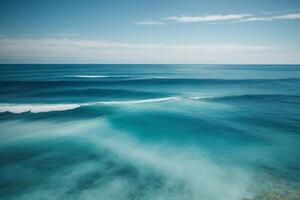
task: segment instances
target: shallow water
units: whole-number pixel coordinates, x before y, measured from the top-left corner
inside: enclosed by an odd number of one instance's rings
[[[152,199],[255,200],[284,199],[295,200],[300,198],[300,66],[293,65],[106,65],[0,65],[0,199],[78,199],[82,200],[99,199]]]

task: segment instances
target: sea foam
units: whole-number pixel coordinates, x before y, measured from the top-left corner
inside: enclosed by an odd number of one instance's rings
[[[173,100],[178,100],[181,98],[179,97],[166,97],[164,98],[160,98],[146,99],[138,100],[122,101],[104,101],[93,103],[96,104],[103,104],[107,105],[122,104],[131,104],[148,103],[152,103],[168,101]]]
[[[81,78],[106,78],[110,76],[100,75],[76,75],[72,77]]]
[[[0,113],[6,112],[15,113],[17,113],[15,114],[27,112],[36,113],[46,112],[59,111],[72,110],[78,108],[82,106],[105,105],[110,105],[131,104],[152,103],[154,103],[181,99],[178,97],[165,97],[167,98],[163,98],[145,99],[141,100],[119,101],[106,101],[90,102],[86,103],[70,104],[0,104]]]
[[[75,109],[81,106],[78,104],[1,104],[0,107],[0,112],[22,113],[26,112],[37,113],[44,112],[57,111],[61,111]]]

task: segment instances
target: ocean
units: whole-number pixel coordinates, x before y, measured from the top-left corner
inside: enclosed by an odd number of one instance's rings
[[[300,199],[300,65],[155,65],[133,64],[115,65],[61,64],[42,65],[25,64],[11,65],[1,64],[0,69],[0,199],[11,200],[77,200],[242,200],[293,200]]]

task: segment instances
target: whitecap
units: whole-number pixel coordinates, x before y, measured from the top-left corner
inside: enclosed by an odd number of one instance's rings
[[[78,104],[1,104],[0,107],[0,112],[22,113],[26,112],[37,113],[55,111],[60,111],[76,109],[77,108],[81,106]]]
[[[76,75],[71,77],[82,78],[106,78],[110,76],[102,75]]]
[[[122,101],[104,101],[92,103],[89,104],[103,104],[107,105],[122,104],[133,104],[148,103],[152,103],[168,101],[173,100],[178,100],[181,98],[179,97],[167,97],[163,98],[159,98],[147,99],[138,100]]]
[[[180,99],[180,97],[165,97],[167,98],[163,98],[145,99],[141,100],[119,101],[105,101],[93,102],[77,104],[0,104],[0,113],[7,112],[19,114],[18,113],[30,112],[33,113],[39,113],[46,112],[59,111],[72,110],[78,108],[82,106],[103,105],[114,105],[131,104],[150,103],[154,103]]]
[[[192,97],[188,97],[188,99],[195,100],[201,100],[214,98],[214,96],[201,96],[203,97],[198,96],[194,96]]]

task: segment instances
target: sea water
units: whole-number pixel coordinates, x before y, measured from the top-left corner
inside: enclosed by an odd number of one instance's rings
[[[207,200],[263,200],[280,199],[295,200],[300,198],[300,65],[103,65],[21,65],[0,65],[0,199],[19,200],[23,199],[38,200],[72,199],[87,200],[159,200],[163,199],[182,200],[196,199]]]

